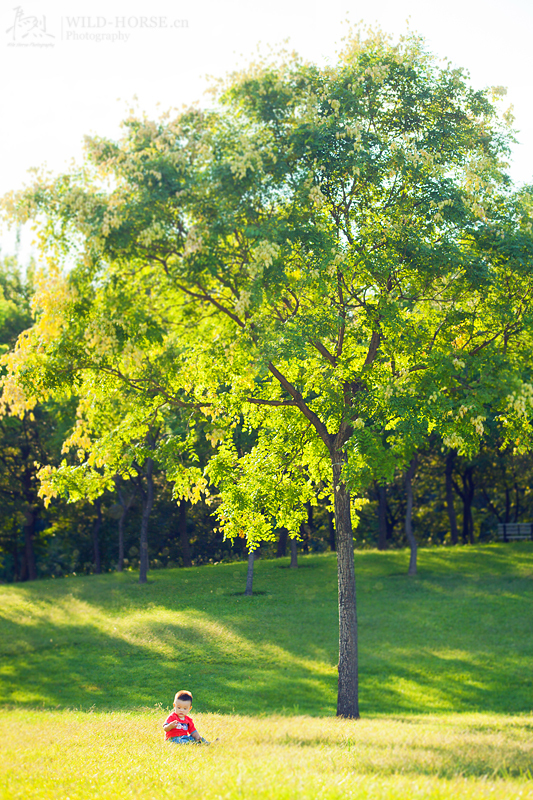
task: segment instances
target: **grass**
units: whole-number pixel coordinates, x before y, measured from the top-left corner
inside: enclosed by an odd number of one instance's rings
[[[533,799],[533,785],[529,779],[533,753],[533,719],[480,715],[417,716],[353,721],[304,717],[253,717],[201,714],[194,717],[200,732],[220,739],[209,747],[192,745],[177,747],[161,741],[161,713],[149,709],[143,713],[121,712],[8,712],[0,720],[2,798],[82,800],[97,798],[202,798],[208,800],[339,798],[386,800],[439,800],[449,798],[498,800]]]
[[[287,560],[256,561],[255,597],[243,597],[246,563],[152,572],[147,586],[139,586],[133,572],[0,587],[0,741],[0,768],[5,785],[3,797],[111,797],[117,793],[146,798],[174,795],[214,798],[339,798],[531,798],[533,704],[533,545],[525,543],[421,551],[419,576],[406,578],[407,553],[356,552],[360,635],[362,721],[335,720],[337,640],[336,566],[334,553],[304,557],[297,571],[287,569]],[[212,748],[179,749],[162,743],[161,722],[177,688],[191,688],[195,695],[194,718],[202,734],[221,740]]]

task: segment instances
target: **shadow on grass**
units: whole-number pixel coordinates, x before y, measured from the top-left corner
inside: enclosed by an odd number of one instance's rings
[[[158,656],[145,647],[139,646],[77,626],[69,628],[70,645],[37,644],[33,650],[18,655],[2,656],[1,679],[3,704],[39,708],[69,708],[110,710],[157,706],[170,709],[175,691],[182,687],[194,689],[196,710],[229,713],[258,714],[279,706],[278,710],[287,713],[301,713],[310,706],[310,697],[315,698],[321,708],[332,707],[334,686],[311,668],[285,669],[272,664],[255,664],[253,657],[240,656],[239,663],[232,663],[231,656],[209,642],[207,636],[196,636],[196,645],[204,651],[204,657],[183,659],[177,643],[175,657]],[[187,635],[188,631],[181,629],[180,636]],[[192,632],[188,642],[195,642]]]
[[[132,574],[40,582],[4,589],[20,600],[20,611],[6,611],[0,622],[0,702],[25,706],[119,709],[160,705],[170,707],[175,690],[188,686],[195,693],[195,710],[245,714],[271,713],[325,715],[335,714],[338,622],[335,557],[309,557],[313,570],[280,570],[278,562],[258,561],[255,581],[260,588],[251,599],[243,596],[246,563],[152,573],[150,585],[139,586]],[[427,551],[420,576],[414,581],[397,573],[404,553],[359,554],[361,709],[364,715],[464,711],[511,713],[531,711],[533,693],[532,662],[532,580],[516,573],[517,556],[501,550],[478,555],[478,571],[468,577],[477,560],[467,550],[453,551],[452,564],[460,563],[461,570],[450,569],[449,551]],[[466,567],[457,554],[466,555]],[[503,558],[509,572],[500,569]]]
[[[287,734],[281,741],[283,745],[307,748],[311,751],[336,746],[339,752],[353,754],[355,767],[360,774],[385,776],[400,774],[404,775],[436,777],[450,780],[458,777],[502,779],[531,777],[531,753],[529,748],[520,747],[513,739],[502,740],[500,735],[497,748],[494,742],[475,735],[474,729],[469,726],[464,735],[449,739],[444,743],[428,742],[427,722],[425,721],[423,735],[419,737],[415,728],[411,733],[409,743],[379,740],[375,734],[365,732],[365,740],[347,738],[337,743],[332,742],[331,736],[316,736],[309,739]],[[410,727],[410,721],[402,720],[402,728]]]

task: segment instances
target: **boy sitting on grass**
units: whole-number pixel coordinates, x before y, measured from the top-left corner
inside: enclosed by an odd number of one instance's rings
[[[181,690],[176,693],[173,705],[175,711],[169,715],[163,726],[166,736],[166,740],[175,744],[198,743],[210,744],[204,738],[199,735],[192,720],[188,715],[192,707],[192,693],[186,690]]]

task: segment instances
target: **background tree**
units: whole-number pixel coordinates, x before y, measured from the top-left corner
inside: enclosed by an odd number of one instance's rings
[[[4,552],[9,554],[13,579],[22,581],[34,580],[39,576],[35,549],[43,544],[46,537],[46,516],[43,502],[39,496],[38,466],[56,458],[69,417],[69,409],[51,404],[37,406],[34,402],[24,406],[18,405],[16,389],[13,396],[14,404],[0,403],[0,502],[2,510],[1,534]],[[6,257],[0,263],[0,352],[6,353],[15,345],[17,338],[32,322],[30,306],[33,289],[33,265],[30,264],[24,275],[15,258]]]

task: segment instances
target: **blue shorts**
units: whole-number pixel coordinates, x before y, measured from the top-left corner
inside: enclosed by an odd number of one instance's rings
[[[197,741],[192,735],[183,735],[171,737],[165,741],[170,742],[177,744],[182,744],[193,743]]]

